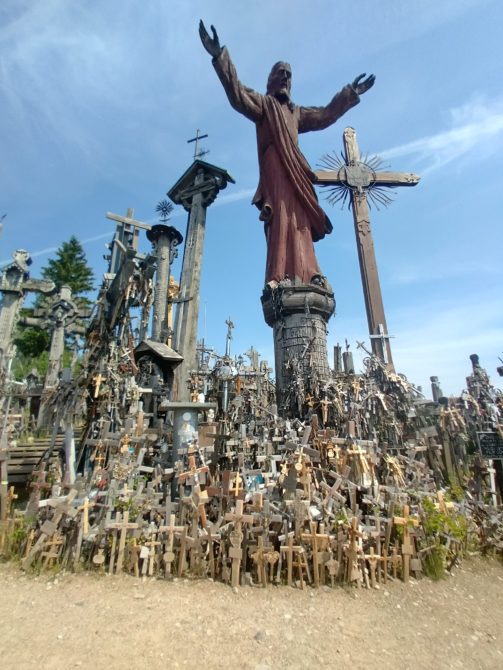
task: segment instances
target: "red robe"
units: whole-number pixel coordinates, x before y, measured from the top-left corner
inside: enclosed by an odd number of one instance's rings
[[[307,161],[298,147],[298,133],[323,129],[331,125],[349,109],[359,102],[359,95],[347,84],[326,107],[302,107],[277,100],[273,95],[262,95],[240,83],[228,52],[225,46],[220,55],[212,61],[232,107],[255,123],[256,127],[260,180],[253,202],[261,211],[260,218],[264,223],[267,243],[266,282],[298,278],[302,283],[309,284],[313,276],[320,273],[314,250],[313,242],[321,239],[332,230],[332,225],[320,206],[312,184],[314,177]]]

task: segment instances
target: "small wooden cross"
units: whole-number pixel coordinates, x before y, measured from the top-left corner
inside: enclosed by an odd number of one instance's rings
[[[242,486],[240,485],[243,483],[243,479],[238,471],[235,475],[233,482],[234,482],[234,487],[230,487],[229,489],[229,493],[233,494],[236,498],[238,498],[242,495],[244,490]]]
[[[233,521],[235,532],[234,536],[231,532],[231,546],[229,549],[229,556],[232,560],[232,574],[231,583],[233,587],[239,585],[239,578],[242,559],[242,550],[241,546],[243,538],[242,524],[253,524],[253,515],[244,514],[243,510],[244,506],[243,500],[238,499],[236,502],[236,507],[234,512],[230,512],[225,515],[225,521]]]
[[[85,496],[83,505],[78,508],[78,511],[83,511],[82,519],[83,531],[84,535],[87,535],[89,531],[89,509],[94,506],[94,502],[90,505],[88,496]]]
[[[301,588],[304,589],[304,569],[306,572],[307,577],[309,580],[309,575],[306,557],[304,547],[293,544],[294,537],[293,533],[289,533],[288,536],[287,544],[280,546],[280,553],[287,553],[287,582],[288,586],[293,586],[293,568],[297,566],[299,578]],[[294,560],[294,555],[296,555],[296,560]]]
[[[129,510],[126,510],[123,515],[122,520],[118,512],[117,521],[107,524],[106,529],[115,530],[120,531],[119,544],[118,548],[117,561],[115,570],[117,574],[122,571],[124,558],[124,553],[127,534],[129,530],[134,530],[138,528],[138,523],[133,522],[129,522]]]
[[[328,409],[331,404],[333,403],[325,397],[323,399],[319,401],[322,413],[322,417],[323,425],[326,426],[328,418]]]
[[[323,584],[324,582],[324,573],[322,555],[327,548],[328,548],[330,537],[323,532],[323,527],[320,528],[321,532],[317,534],[317,523],[311,520],[310,525],[311,533],[302,533],[301,540],[311,543],[313,568],[313,577],[315,587],[320,587],[320,577]]]
[[[46,568],[54,564],[54,563],[59,557],[63,543],[63,536],[59,532],[55,532],[47,542],[45,551],[41,552],[41,556],[45,558],[44,563],[44,568]]]
[[[171,567],[175,557],[173,549],[174,547],[174,537],[175,533],[181,533],[186,528],[183,526],[175,526],[176,515],[172,513],[170,516],[170,524],[161,526],[158,528],[159,532],[167,534],[167,541],[164,548],[163,558],[165,565],[165,572],[166,578],[171,572]]]
[[[331,549],[330,551],[330,555],[329,559],[325,563],[325,568],[328,572],[331,582],[331,586],[334,587],[336,578],[338,574],[340,565],[338,561],[334,558]]]
[[[358,530],[358,520],[356,516],[354,516],[351,521],[351,526],[345,526],[348,531],[349,537],[349,544],[347,550],[347,561],[346,580],[349,582],[355,581],[360,582],[361,576],[360,572],[357,566],[357,558],[359,550],[358,544],[358,540],[364,537],[363,533]]]
[[[259,534],[257,541],[258,545],[255,550],[251,555],[251,558],[255,564],[257,569],[257,573],[258,581],[262,584],[263,588],[267,586],[267,572],[264,565],[264,543],[263,536]]]
[[[410,536],[410,526],[418,527],[419,523],[419,519],[409,516],[409,505],[404,505],[403,510],[403,517],[393,517],[393,523],[403,527],[403,540],[401,549],[403,558],[403,567],[402,574],[404,582],[408,582],[410,574],[410,558],[414,551]]]
[[[376,555],[373,546],[370,549],[370,554],[366,555],[365,554],[365,558],[368,562],[370,567],[370,577],[371,587],[375,589],[376,583],[376,569],[377,565],[381,560],[381,556],[377,554]]]

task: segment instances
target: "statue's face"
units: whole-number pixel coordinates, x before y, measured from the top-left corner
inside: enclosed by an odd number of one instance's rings
[[[273,95],[281,101],[290,99],[291,84],[292,72],[289,64],[283,62],[279,62],[274,65],[268,80],[267,91],[269,94]]]

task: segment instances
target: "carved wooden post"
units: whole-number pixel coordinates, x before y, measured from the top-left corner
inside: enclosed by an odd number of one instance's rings
[[[199,311],[200,283],[206,220],[206,211],[209,205],[213,203],[220,190],[225,188],[228,182],[235,183],[233,179],[225,170],[197,159],[170,190],[167,194],[175,204],[182,204],[185,210],[189,213],[180,283],[180,289],[175,320],[174,335],[174,349],[183,356],[184,360],[175,373],[172,397],[180,401],[189,400],[189,391],[186,383],[191,370],[197,370],[197,331]]]
[[[349,127],[344,130],[343,138],[346,163],[341,165],[337,158],[334,162],[335,171],[329,170],[315,171],[318,185],[335,187],[342,195],[333,197],[333,203],[350,194],[358,253],[372,351],[390,370],[394,370],[384,309],[370,224],[368,197],[374,188],[376,201],[386,205],[391,199],[382,194],[382,187],[416,186],[421,178],[411,173],[387,172],[378,172],[376,165],[368,164],[361,160],[355,130]]]

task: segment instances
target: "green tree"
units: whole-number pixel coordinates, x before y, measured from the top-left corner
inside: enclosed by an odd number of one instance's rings
[[[42,278],[53,280],[57,291],[65,284],[72,289],[72,297],[78,305],[86,307],[90,306],[90,301],[85,294],[93,290],[94,275],[92,270],[88,264],[84,250],[80,242],[74,235],[67,242],[63,242],[56,252],[56,257],[50,259],[45,267],[41,271]],[[50,345],[50,335],[43,329],[19,325],[14,340],[17,347],[17,354],[13,366],[13,370],[16,378],[20,379],[34,367],[43,375],[47,368],[47,355]],[[35,307],[41,309],[49,302],[50,298],[40,295],[35,301]],[[27,316],[32,316],[34,308],[26,308],[21,311]]]
[[[55,284],[58,291],[64,285],[69,286],[72,290],[72,296],[79,300],[77,302],[89,304],[88,298],[83,295],[93,290],[94,273],[88,264],[84,250],[80,242],[75,236],[71,236],[68,242],[63,242],[56,252],[56,258],[50,259],[41,272],[43,278],[52,280]]]

